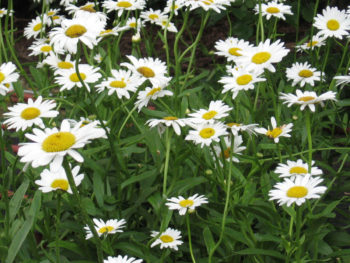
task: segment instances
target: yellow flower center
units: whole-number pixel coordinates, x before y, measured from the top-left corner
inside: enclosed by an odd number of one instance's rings
[[[58,63],[57,66],[61,69],[68,69],[73,68],[73,64],[70,62],[68,62],[62,61]]]
[[[159,18],[160,17],[156,14],[150,14],[149,17],[151,20],[155,20]]]
[[[177,117],[169,116],[168,117],[164,117],[163,120],[178,120],[178,118]]]
[[[42,145],[42,149],[46,152],[59,152],[64,151],[68,149],[73,145],[75,144],[76,139],[74,135],[72,133],[68,132],[58,132],[51,135],[50,135],[43,141]]]
[[[123,81],[113,81],[109,83],[110,87],[117,88],[122,88],[126,87],[126,83]]]
[[[241,49],[236,47],[232,47],[234,48],[231,48],[228,50],[229,54],[233,55],[234,56],[241,56],[241,54],[237,52],[243,50]]]
[[[6,11],[1,10],[0,9],[0,14],[6,13],[4,12]]]
[[[5,74],[1,72],[0,73],[0,84],[3,80],[4,82],[5,76]]]
[[[268,52],[259,52],[257,53],[253,56],[251,61],[256,64],[262,64],[266,62],[271,58],[271,54]]]
[[[123,8],[128,8],[132,6],[133,5],[129,2],[125,1],[121,1],[117,3],[117,6]]]
[[[34,119],[39,116],[41,112],[40,111],[40,110],[34,107],[29,107],[25,109],[21,112],[21,118],[25,119],[26,120],[30,120]]]
[[[55,189],[57,189],[57,188],[62,190],[67,191],[69,187],[69,184],[67,180],[63,179],[56,179],[51,183],[51,187]]]
[[[59,16],[53,16],[52,19],[55,20],[59,19],[61,17]]]
[[[210,120],[211,119],[217,115],[217,112],[215,111],[210,111],[206,112],[206,113],[202,115],[202,118],[206,120]]]
[[[161,88],[153,88],[152,90],[148,92],[146,96],[148,97],[149,96],[153,96],[153,95],[161,90]]]
[[[104,30],[100,32],[100,35],[103,35],[108,34],[113,32],[113,30],[111,29],[106,29],[108,30]]]
[[[305,197],[308,193],[308,189],[306,187],[302,186],[294,186],[290,188],[287,192],[287,196],[293,198],[300,198]]]
[[[238,127],[242,125],[240,123],[236,123],[232,122],[233,123],[228,123],[227,126],[232,127],[233,126],[237,126]]]
[[[69,79],[73,82],[79,82],[79,79],[77,73],[74,73],[70,75]],[[84,73],[80,73],[81,79],[84,80],[86,79],[86,75]]]
[[[140,67],[136,70],[145,77],[147,78],[151,78],[155,76],[155,75],[154,71],[151,68],[143,66],[141,67]]]
[[[65,35],[71,38],[77,38],[83,35],[87,32],[87,29],[83,26],[78,24],[70,26],[65,32]]]
[[[44,46],[42,46],[40,50],[43,52],[48,52],[52,51],[52,47],[48,45]]]
[[[199,134],[202,138],[207,139],[213,136],[214,134],[215,136],[215,130],[212,128],[206,128],[202,129],[199,133]]]
[[[318,44],[318,41],[311,41],[313,42],[308,42],[307,45],[307,47],[316,46],[314,45]]]
[[[276,138],[281,134],[283,130],[279,127],[277,127],[272,130],[268,130],[266,133],[267,136],[271,138]]]
[[[253,79],[251,75],[247,74],[240,76],[236,79],[237,84],[240,85],[245,85],[249,84],[252,80]]]
[[[168,235],[162,235],[161,237],[160,235],[160,240],[165,243],[169,243],[174,241],[174,238]]]
[[[220,156],[222,157],[222,156],[226,159],[230,158],[230,155],[231,147],[229,147],[226,149],[222,152],[221,152]]]
[[[52,16],[56,13],[54,11],[50,11],[47,13],[48,16]]]
[[[108,233],[114,230],[114,227],[110,226],[106,226],[101,228],[97,231],[102,234],[104,233]]]
[[[214,0],[206,0],[208,1],[203,1],[203,3],[207,5],[211,5],[212,4]]]
[[[315,99],[315,97],[311,96],[303,96],[305,97],[301,97],[297,100],[300,101],[307,102]]]
[[[268,7],[266,10],[266,12],[273,14],[279,13],[280,11],[280,9],[276,7]]]
[[[296,166],[294,167],[292,167],[289,172],[291,174],[306,174],[308,172],[307,169],[303,168],[305,167]]]
[[[86,5],[82,7],[80,7],[80,10],[86,11],[91,13],[95,13],[96,11],[93,7],[95,6],[92,4],[88,4],[90,5]]]
[[[328,20],[327,24],[327,28],[332,31],[335,31],[339,29],[340,25],[338,21],[334,19],[329,19],[331,20]]]
[[[130,27],[135,28],[136,28],[136,24],[137,25],[135,22],[131,22],[129,25]]]
[[[301,70],[298,74],[299,76],[305,78],[309,78],[309,77],[313,76],[313,72],[311,70],[305,69],[303,70]]]
[[[42,23],[39,23],[33,27],[33,30],[37,32],[37,31],[41,30],[42,26]]]
[[[186,208],[191,206],[195,203],[194,202],[193,200],[186,199],[181,201],[180,200],[179,204],[181,207]]]

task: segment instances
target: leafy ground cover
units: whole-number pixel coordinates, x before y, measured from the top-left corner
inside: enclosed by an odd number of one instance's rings
[[[0,69],[1,137],[0,262],[81,262],[128,263],[150,262],[350,262],[349,207],[349,77],[350,7],[343,1],[255,1],[203,0],[149,1],[137,0],[99,1],[91,2],[62,0],[31,3],[25,12],[18,2],[9,0],[0,11]]]

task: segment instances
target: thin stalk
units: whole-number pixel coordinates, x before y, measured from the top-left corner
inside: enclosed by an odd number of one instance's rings
[[[168,74],[170,75],[170,58],[169,47],[167,39],[167,34],[168,30],[167,29],[170,22],[174,14],[174,8],[171,8],[171,12],[166,24],[165,27],[163,34],[163,39],[166,53],[167,67]],[[172,4],[171,2],[172,7],[174,7],[174,4],[175,0],[172,0]]]
[[[55,247],[56,253],[56,263],[60,263],[60,249],[59,245],[60,237],[59,239],[60,228],[59,230],[60,226],[61,201],[61,194],[58,190],[57,194],[57,198],[56,215],[56,230],[55,239],[55,243],[56,249]]]
[[[298,0],[297,5],[296,23],[296,38],[295,42],[297,43],[298,42],[299,34],[300,18],[300,12],[301,0]],[[296,55],[296,52],[295,53]]]
[[[190,226],[189,215],[190,214],[186,213],[186,220],[188,235],[189,246],[191,258],[193,263],[196,263],[195,257],[194,256],[192,247],[191,234]]]
[[[166,198],[167,196],[167,191],[166,193],[167,185],[167,179],[169,163],[170,155],[170,151],[171,135],[169,131],[169,129],[167,126],[166,131],[166,151],[165,164],[164,168],[163,179],[163,197]]]
[[[103,259],[102,244],[97,232],[94,226],[94,224],[90,217],[88,215],[84,207],[81,203],[80,195],[79,194],[73,176],[71,172],[71,169],[68,162],[65,157],[63,162],[63,166],[66,172],[67,178],[70,186],[73,193],[73,196],[75,200],[76,204],[78,208],[79,209],[84,221],[88,226],[93,235],[96,244],[98,260],[98,263],[103,263]]]
[[[264,42],[265,35],[264,34],[264,27],[262,13],[262,4],[261,0],[258,1],[259,9],[259,15],[258,19],[257,32],[260,32],[260,41],[259,41],[258,34],[257,35],[256,42],[257,46],[259,42],[260,42]]]
[[[325,80],[324,75],[325,68],[327,64],[330,51],[331,44],[329,38],[327,41],[327,45],[326,54],[324,58],[323,65],[322,65],[320,81],[323,82]]]
[[[308,140],[308,172],[311,173],[312,155],[312,139],[310,117],[310,112],[308,109],[306,112],[306,125]]]
[[[117,137],[119,141],[122,132],[127,122],[130,118],[131,117],[133,112],[137,109],[137,105],[136,104],[133,108],[128,114],[126,118],[122,124],[121,129],[120,127]]]
[[[300,244],[300,234],[302,226],[302,214],[301,207],[297,207],[296,212],[296,220],[295,224],[296,230],[296,236],[295,243],[297,244],[296,257],[296,261],[297,263],[301,263],[301,254],[302,250]]]

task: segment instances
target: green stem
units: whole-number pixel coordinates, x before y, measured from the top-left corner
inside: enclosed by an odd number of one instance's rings
[[[93,222],[89,216],[81,203],[80,195],[79,194],[73,176],[71,172],[71,169],[67,160],[65,159],[64,158],[63,166],[66,172],[67,178],[70,186],[73,193],[73,196],[75,200],[75,203],[78,208],[79,209],[84,221],[88,226],[93,235],[93,237],[95,241],[97,249],[98,263],[103,263],[103,259],[102,244]]]
[[[166,53],[167,67],[168,74],[170,75],[170,60],[169,47],[167,39],[167,34],[168,30],[167,29],[170,22],[174,14],[174,10],[175,9],[171,8],[171,12],[166,24],[165,27],[163,34],[163,41],[165,48]],[[172,1],[171,5],[174,6],[174,4],[175,0],[172,0]]]
[[[323,65],[322,65],[320,81],[323,82],[325,79],[324,74],[325,68],[327,64],[330,51],[331,44],[329,38],[327,41],[327,45],[326,54],[324,58]]]
[[[300,243],[300,234],[302,226],[302,214],[301,207],[297,207],[296,212],[296,220],[295,224],[296,228],[296,237],[295,241],[296,245],[296,261],[297,263],[301,263],[301,255],[302,249]]]
[[[137,108],[136,104],[131,111],[130,111],[122,124],[121,128],[120,128],[117,136],[118,140],[119,141],[121,134],[127,122],[130,118],[131,117],[133,112],[137,109]]]
[[[297,5],[296,23],[296,39],[295,41],[297,44],[299,36],[299,32],[300,16],[300,12],[301,0],[298,0]],[[296,52],[295,53],[296,55]]]
[[[59,239],[60,227],[60,222],[61,204],[61,193],[59,192],[57,192],[57,198],[56,215],[56,233],[55,237],[56,241],[56,263],[60,263],[60,249],[59,245],[60,237]]]
[[[166,198],[167,196],[167,190],[166,192],[167,186],[167,179],[169,163],[170,155],[170,151],[171,135],[169,131],[169,129],[167,126],[166,131],[166,152],[165,163],[163,177],[163,197]]]
[[[186,220],[188,235],[189,246],[191,258],[193,263],[196,263],[195,258],[193,252],[192,246],[191,235],[190,224],[189,217],[189,213],[186,213]]]
[[[308,172],[311,173],[312,155],[312,142],[311,125],[310,116],[310,112],[308,109],[306,112],[306,125],[308,140]]]
[[[257,32],[258,32],[260,32],[260,41],[259,41],[258,34],[258,33],[257,34],[256,41],[257,46],[259,42],[263,42],[264,42],[264,36],[265,38],[264,31],[264,27],[262,13],[262,4],[261,0],[258,1],[259,7],[259,15],[257,28]]]

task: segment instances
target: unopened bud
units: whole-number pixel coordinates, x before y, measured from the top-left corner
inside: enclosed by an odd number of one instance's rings
[[[298,116],[294,115],[292,116],[293,120],[297,120],[298,118]]]
[[[212,175],[213,173],[214,172],[210,169],[207,169],[205,172],[206,175]]]
[[[135,43],[139,43],[141,41],[141,37],[139,32],[138,32],[132,36],[132,42]]]

